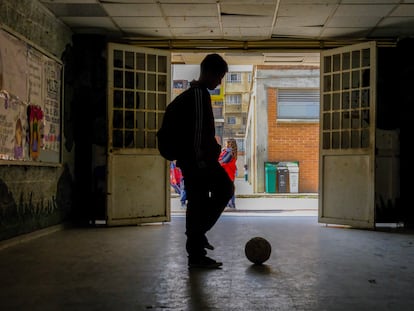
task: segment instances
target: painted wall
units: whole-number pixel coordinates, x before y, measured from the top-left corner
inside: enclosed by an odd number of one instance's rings
[[[257,66],[254,75],[254,82],[249,109],[248,122],[248,130],[246,143],[249,154],[246,154],[246,160],[249,166],[251,183],[255,192],[265,192],[265,162],[292,161],[301,160],[299,164],[299,192],[318,193],[318,164],[319,122],[292,122],[278,123],[276,117],[277,106],[276,97],[277,88],[319,88],[319,67],[307,66]],[[299,135],[294,140],[295,133]],[[306,135],[304,140],[300,135]],[[294,150],[292,144],[296,145]]]
[[[71,211],[73,192],[73,169],[74,158],[73,153],[74,147],[72,142],[63,137],[63,164],[58,166],[24,165],[8,165],[0,164],[0,240],[7,239],[18,235],[61,223],[70,215]],[[44,50],[60,59],[67,45],[71,43],[72,31],[59,21],[37,1],[25,0],[2,0],[0,4],[0,21],[9,30],[25,38],[32,44]],[[71,132],[71,129],[65,128],[64,135]],[[67,115],[63,112],[62,119],[66,119]]]

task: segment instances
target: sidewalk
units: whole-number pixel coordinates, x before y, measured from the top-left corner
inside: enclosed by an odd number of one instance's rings
[[[318,194],[286,193],[260,193],[254,194],[251,185],[242,178],[237,178],[235,182],[236,196],[236,209],[226,207],[225,212],[234,215],[243,215],[247,213],[251,214],[251,213],[267,215],[276,215],[283,216],[287,215],[292,216],[317,216],[318,208]],[[171,213],[185,213],[185,207],[181,207],[180,201],[178,195],[172,193],[171,204]]]

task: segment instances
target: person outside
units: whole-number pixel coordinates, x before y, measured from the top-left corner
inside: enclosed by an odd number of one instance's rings
[[[177,157],[177,165],[181,170],[183,175],[187,199],[186,220],[186,249],[188,256],[188,268],[219,268],[223,264],[207,256],[207,249],[215,249],[208,241],[206,234],[216,223],[234,192],[234,185],[218,161],[221,147],[217,142],[215,136],[215,126],[209,90],[214,90],[221,82],[228,69],[226,61],[219,54],[208,54],[200,64],[200,78],[191,82],[189,88],[178,96],[167,106],[167,110],[175,110],[176,123],[182,136],[178,142],[180,151]]]
[[[181,196],[181,183],[182,175],[180,169],[177,167],[175,162],[171,160],[170,165],[170,184],[176,193]]]
[[[219,157],[219,162],[226,172],[233,183],[234,184],[235,179],[237,172],[237,144],[235,140],[231,139],[227,141],[227,146],[222,151]],[[233,194],[227,205],[231,208],[235,208],[235,193],[233,193]]]

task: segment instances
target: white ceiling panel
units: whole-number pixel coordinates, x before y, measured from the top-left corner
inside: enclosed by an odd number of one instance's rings
[[[253,4],[255,5],[242,4],[234,5],[225,2],[221,4],[221,12],[225,14],[234,14],[247,15],[266,16],[273,15],[273,13],[275,9],[275,4]]]
[[[141,17],[145,16],[152,17],[161,17],[162,15],[160,10],[158,6],[154,4],[125,4],[121,5],[117,4],[103,4],[103,6],[106,11],[110,16],[125,17]]]
[[[218,12],[216,4],[206,4],[198,3],[196,4],[162,4],[162,9],[167,16],[193,16],[191,17],[200,16],[217,16]]]
[[[272,33],[273,37],[284,37],[289,36],[287,37],[306,38],[318,38],[322,28],[320,27],[279,27],[274,29]]]
[[[277,27],[275,28],[282,27],[320,27],[326,24],[327,19],[326,17],[318,16],[313,16],[309,15],[311,16],[297,17],[281,17],[277,18],[275,26]]]
[[[350,26],[348,25],[352,25],[352,27],[368,28],[372,28],[373,27],[379,22],[381,18],[377,16],[347,16],[349,17],[341,16],[335,16],[325,25],[330,28],[332,27],[336,28],[345,27],[345,28]]]
[[[315,40],[353,38],[370,40],[376,37],[396,39],[405,36],[414,36],[414,0],[38,0],[58,18],[72,28],[73,32],[87,33],[96,30],[100,33],[123,33],[127,40],[130,35],[170,39],[225,39],[245,41],[250,40],[263,40],[281,37]]]
[[[110,18],[102,17],[62,17],[61,20],[66,24],[71,26],[69,27],[73,27],[80,28],[78,27],[95,28],[100,28],[112,30],[116,30],[118,29],[113,23]]]
[[[244,37],[252,39],[253,38],[257,39],[258,40],[261,38],[268,38],[269,36],[269,30],[261,27],[245,27],[241,28],[224,28],[223,31],[226,37],[236,38],[240,40]]]
[[[349,17],[356,16],[387,16],[394,8],[395,10],[395,5],[375,4],[370,5],[366,4],[362,4],[358,5],[340,5],[336,11],[334,16],[345,16]]]
[[[389,28],[400,28],[405,31],[411,31],[412,34],[414,31],[414,20],[413,18],[403,17],[387,17],[389,18],[385,18],[378,24],[382,27]]]
[[[164,19],[160,17],[142,17],[138,18],[130,17],[113,17],[114,22],[120,27],[123,28],[135,28],[139,27],[146,28],[167,28],[168,26]]]
[[[202,37],[210,38],[222,39],[222,35],[220,30],[219,28],[207,27],[199,27],[195,28],[172,28],[171,30],[175,38],[182,38],[189,39],[187,38],[195,39],[199,39]]]
[[[222,16],[222,19],[223,27],[271,27],[272,23],[272,17],[268,16],[257,18],[250,16],[235,16],[227,15],[229,16],[224,15],[226,16]]]
[[[171,37],[171,32],[169,28],[125,28],[124,30],[128,36],[137,37],[153,37],[158,38],[162,37],[163,38],[167,38]]]
[[[398,16],[409,17],[413,17],[414,15],[414,4],[401,4],[403,5],[399,5],[390,15],[391,16]]]
[[[370,31],[365,28],[328,28],[324,29],[321,35],[322,38],[362,38],[368,34],[369,32]]]
[[[298,5],[292,4],[288,4],[288,1],[285,1],[280,4],[278,12],[278,16],[291,16],[295,17],[302,16],[317,16],[322,18],[330,16],[333,13],[337,6],[333,4],[302,4]]]
[[[186,28],[209,27],[219,27],[219,22],[218,17],[214,16],[215,17],[184,17],[180,16],[182,17],[171,17],[168,19],[169,25],[173,28]]]

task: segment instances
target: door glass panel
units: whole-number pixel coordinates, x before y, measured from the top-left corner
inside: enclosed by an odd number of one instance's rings
[[[333,113],[332,125],[332,129],[336,130],[339,129],[340,129],[340,113],[338,112],[334,112],[336,113]]]
[[[132,111],[125,111],[125,128],[128,129],[133,129],[134,127],[134,112]]]
[[[333,91],[339,91],[341,88],[340,79],[341,75],[339,74],[334,74],[333,79]]]
[[[359,130],[352,130],[351,133],[351,148],[358,149],[356,148],[360,148],[361,144],[360,143],[360,139]]]
[[[156,118],[156,113],[154,113],[148,112],[147,115],[147,122],[148,120],[147,128],[149,129],[153,129],[153,130],[157,129]]]
[[[350,105],[350,93],[348,92],[343,92],[342,95],[342,109],[349,109]]]
[[[346,149],[350,148],[350,132],[348,131],[343,131],[341,137],[341,147],[342,149]]]
[[[323,134],[323,149],[331,149],[330,138],[330,132],[328,132]]]
[[[137,92],[137,96],[136,109],[145,109],[145,93],[143,92]]]
[[[325,57],[324,58],[324,73],[330,73],[332,71],[331,66],[331,56],[327,56]]]
[[[121,110],[114,110],[113,115],[113,128],[115,128],[122,129],[124,126],[123,119],[123,111]]]
[[[115,90],[113,94],[114,98],[113,100],[113,104],[115,108],[122,108],[123,106],[123,92],[121,91]]]
[[[158,56],[158,72],[161,73],[167,73],[167,57],[163,56]]]
[[[355,70],[353,71],[352,72],[352,88],[359,88],[360,84],[360,72],[359,70]]]
[[[147,90],[150,91],[156,91],[156,75],[154,74],[148,74],[147,77]]]
[[[342,74],[342,90],[348,90],[350,87],[350,74],[349,72],[345,72],[343,73]]]
[[[340,132],[333,132],[332,135],[332,149],[339,149],[340,147]]]
[[[116,68],[123,68],[123,51],[118,50],[114,50],[113,55],[113,67]]]
[[[136,69],[141,71],[145,71],[146,70],[145,59],[145,54],[141,53],[136,53],[136,65],[137,65]]]
[[[369,89],[366,89],[361,91],[361,107],[369,107],[370,105],[370,96],[369,96],[370,94]]]
[[[157,70],[156,62],[157,60],[157,56],[155,55],[148,54],[147,57],[147,71],[156,72]]]
[[[350,52],[347,52],[342,55],[342,70],[349,70],[350,68]]]
[[[341,94],[339,93],[334,93],[333,96],[333,105],[332,110],[339,110],[341,106]]]
[[[113,81],[114,79],[114,87],[119,88],[123,88],[123,71],[118,70],[114,70]]]
[[[363,70],[362,71],[362,87],[369,87],[370,85],[370,71],[369,69],[365,69]]]
[[[146,85],[145,82],[145,73],[137,73],[136,76],[136,88],[139,90],[145,90]]]
[[[154,93],[148,93],[147,96],[147,105],[146,109],[151,110],[156,110],[156,94]]]
[[[368,148],[369,146],[369,138],[370,140],[369,134],[369,130],[365,129],[361,131],[361,147],[364,148]]]
[[[358,49],[357,51],[353,51],[352,54],[352,68],[359,68],[360,66],[360,52]]]
[[[126,91],[125,94],[125,108],[134,108],[135,103],[134,102],[134,92],[132,91]]]
[[[158,91],[165,92],[167,91],[167,86],[166,75],[158,75]]]
[[[139,129],[145,129],[145,113],[143,112],[137,112],[137,116],[136,120],[137,120],[136,128]]]
[[[327,93],[328,92],[332,90],[331,85],[331,79],[332,79],[331,75],[326,75],[328,76],[324,76],[324,89]]]
[[[362,67],[369,67],[371,65],[370,58],[370,49],[363,49],[362,52]]]
[[[148,132],[147,140],[148,138],[147,147],[150,148],[156,148],[156,132]]]
[[[137,131],[136,134],[136,147],[139,148],[144,148],[145,146],[145,132],[143,131]]]
[[[324,123],[323,128],[324,130],[328,130],[331,129],[330,123],[331,117],[330,118],[331,114],[329,113],[324,113],[323,116]]]
[[[350,113],[348,112],[342,112],[342,129],[349,129],[350,127]]]
[[[134,89],[135,84],[134,81],[134,76],[135,76],[133,72],[126,71],[125,74],[125,88],[132,89]]]
[[[164,111],[166,109],[167,103],[167,99],[166,94],[159,94],[158,97],[158,110]]]
[[[340,71],[341,65],[340,61],[341,55],[339,54],[337,54],[333,56],[333,71]]]
[[[134,142],[134,131],[125,131],[125,148],[133,148],[135,147]]]
[[[352,91],[351,96],[351,108],[359,108],[359,92],[358,90],[356,91]]]
[[[134,63],[134,53],[132,52],[127,52],[129,51],[125,52],[125,68],[133,70],[135,68]]]
[[[369,115],[370,101],[370,86],[371,73],[370,48],[358,50],[348,51],[324,56],[323,61],[323,103],[322,128],[324,141],[328,136],[331,140],[329,145],[325,140],[322,147],[337,148],[361,148],[361,137],[362,129],[370,129]],[[332,135],[324,135],[330,131]],[[352,133],[349,129],[353,129]]]

